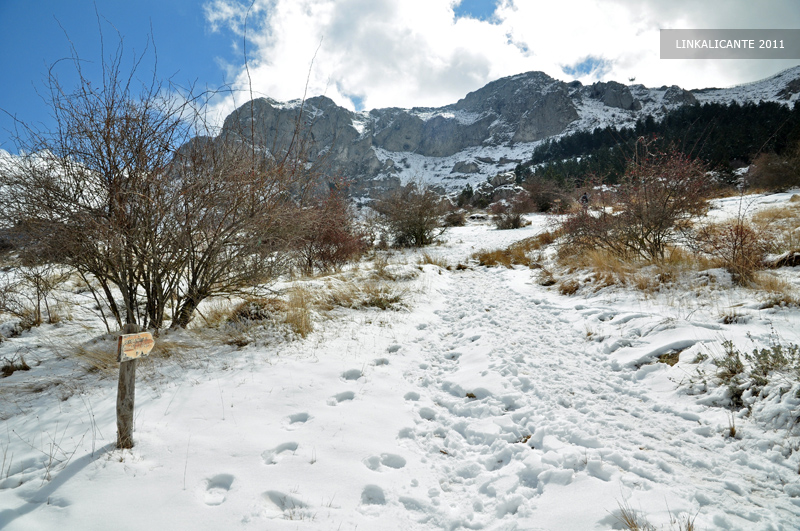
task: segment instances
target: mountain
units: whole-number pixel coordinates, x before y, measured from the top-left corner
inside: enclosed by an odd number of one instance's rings
[[[370,195],[415,178],[436,184],[449,191],[460,190],[466,183],[475,184],[501,172],[510,170],[526,159],[537,145],[548,138],[607,126],[628,127],[644,116],[651,115],[658,120],[669,111],[684,105],[712,102],[718,103],[772,101],[793,104],[800,98],[800,65],[783,71],[765,80],[725,89],[710,88],[689,91],[674,85],[650,89],[640,84],[628,85],[612,81],[584,85],[578,81],[568,82],[557,80],[541,72],[530,72],[496,80],[469,94],[454,104],[436,108],[389,108],[360,112],[346,110],[324,95],[285,103],[264,97],[244,104],[225,119],[223,130],[263,144],[275,151],[286,149],[291,141],[298,113],[302,111],[301,126],[310,139],[309,160],[324,158],[329,173],[350,179],[354,195]]]

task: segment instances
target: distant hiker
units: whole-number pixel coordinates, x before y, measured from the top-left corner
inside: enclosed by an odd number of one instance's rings
[[[589,199],[588,193],[586,192],[580,197],[579,201],[581,204],[584,210],[588,209]]]

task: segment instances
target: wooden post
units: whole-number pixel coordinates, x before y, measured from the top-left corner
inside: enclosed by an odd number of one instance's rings
[[[117,401],[116,407],[117,417],[117,448],[129,449],[133,447],[133,428],[135,393],[135,375],[138,359],[132,359],[125,361],[121,361],[120,366]],[[138,324],[126,324],[122,330],[124,334],[132,334],[140,331]]]

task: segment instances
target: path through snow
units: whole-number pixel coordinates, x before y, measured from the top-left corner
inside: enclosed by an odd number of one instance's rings
[[[663,308],[646,301],[615,303],[596,298],[564,297],[535,283],[530,269],[479,268],[451,272],[427,264],[417,279],[403,281],[414,301],[411,312],[348,310],[323,323],[306,340],[290,343],[194,349],[178,363],[165,359],[140,373],[133,451],[113,450],[115,379],[64,372],[55,383],[53,370],[68,361],[44,354],[57,337],[71,337],[90,325],[78,314],[74,323],[42,327],[0,345],[0,355],[40,353],[31,371],[0,380],[7,416],[0,426],[0,526],[11,530],[116,529],[245,529],[438,530],[442,529],[549,530],[622,529],[617,516],[620,504],[642,513],[653,523],[668,530],[670,515],[695,517],[696,529],[789,530],[800,528],[800,492],[797,453],[785,431],[764,429],[738,417],[738,438],[728,438],[728,411],[706,405],[686,392],[691,359],[726,332],[715,320],[662,315]],[[454,264],[491,239],[524,237],[533,230],[496,232],[481,225],[452,231],[451,244],[439,249]],[[675,367],[653,362],[656,354],[684,349]]]

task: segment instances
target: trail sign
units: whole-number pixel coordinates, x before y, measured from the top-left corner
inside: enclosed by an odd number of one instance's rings
[[[117,362],[124,362],[146,356],[153,349],[154,343],[152,335],[148,332],[133,334],[124,334],[119,336],[118,343],[118,351]]]
[[[134,413],[135,391],[135,373],[139,358],[146,355],[152,350],[154,343],[152,335],[147,332],[139,332],[140,328],[135,324],[126,324],[123,330],[124,334],[119,336],[118,344],[117,359],[120,363],[120,368],[117,399],[117,448],[132,448],[134,443],[132,438]]]

